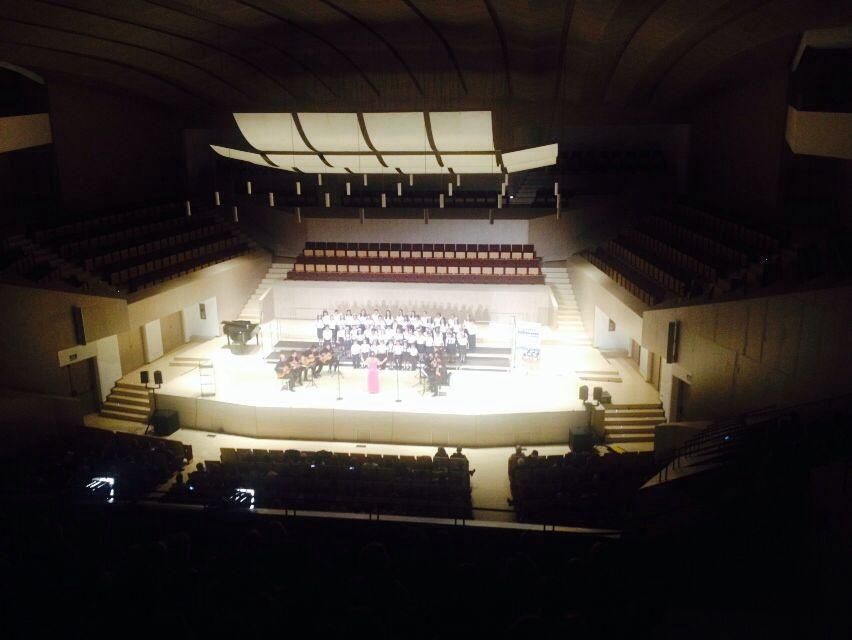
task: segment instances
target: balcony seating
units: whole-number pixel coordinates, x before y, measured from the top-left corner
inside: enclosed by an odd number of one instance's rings
[[[701,294],[733,290],[746,284],[754,286],[768,285],[777,280],[781,242],[770,234],[724,218],[688,207],[677,206],[668,217],[653,214],[643,219],[637,228],[625,231],[603,246],[584,254],[590,261],[634,295],[650,305],[660,303],[668,296],[689,300]]]
[[[99,216],[95,218],[30,231],[32,239],[53,249],[59,256],[101,279],[112,293],[117,288],[123,293],[133,292],[234,257],[250,250],[252,243],[241,234],[236,224],[226,220],[215,210],[204,211],[196,207],[192,216],[186,216],[183,204],[170,204]]]
[[[537,284],[544,282],[539,260],[532,245],[487,244],[432,244],[308,242],[289,275],[290,279],[323,280],[450,282]]]

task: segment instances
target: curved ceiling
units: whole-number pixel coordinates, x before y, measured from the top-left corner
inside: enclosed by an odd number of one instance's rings
[[[75,74],[187,109],[220,108],[230,111],[345,108],[357,111],[406,108],[490,108],[498,101],[557,104],[635,114],[663,113],[713,81],[744,54],[815,27],[832,26],[852,19],[850,3],[840,0],[124,0],[19,0],[0,3],[0,59],[45,73],[58,72]]]

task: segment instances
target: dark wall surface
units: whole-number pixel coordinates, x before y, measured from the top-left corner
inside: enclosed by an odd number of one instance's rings
[[[182,116],[132,95],[113,92],[81,83],[65,76],[48,78],[54,143],[60,182],[62,207],[66,213],[103,210],[178,197],[182,192],[183,179]]]

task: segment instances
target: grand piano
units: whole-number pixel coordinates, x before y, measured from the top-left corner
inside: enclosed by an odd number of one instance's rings
[[[256,323],[252,323],[248,321],[237,320],[233,321],[226,321],[222,322],[223,330],[228,340],[228,346],[235,345],[245,346],[252,338],[256,339],[258,346],[259,342],[260,325]]]

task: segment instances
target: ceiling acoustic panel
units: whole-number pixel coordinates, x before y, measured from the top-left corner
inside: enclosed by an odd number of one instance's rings
[[[558,153],[558,144],[551,144],[502,154],[503,163],[508,173],[554,165],[556,161]]]
[[[252,163],[267,167],[271,167],[260,154],[237,150],[214,145],[210,147],[218,154],[224,157],[228,158]]]
[[[431,129],[436,148],[440,151],[494,151],[494,144],[491,115],[490,111],[462,111],[460,112],[430,112]]]
[[[276,151],[281,152],[294,151],[311,152],[310,148],[306,146],[300,134],[290,113],[234,113],[234,117],[241,132],[251,146],[260,151]]]
[[[369,147],[362,134],[356,113],[299,113],[298,117],[308,142],[318,151],[348,151],[353,152],[362,151],[369,151]]]
[[[463,174],[484,174],[501,173],[503,168],[497,163],[496,154],[476,154],[442,155],[443,164],[454,171],[452,172]]]
[[[497,174],[504,171],[513,172],[553,165],[556,161],[558,148],[556,144],[504,153],[495,150],[490,111],[461,111],[454,112],[418,112],[363,113],[363,131],[358,113],[300,113],[296,116],[290,113],[235,113],[234,117],[244,137],[255,150],[261,152],[278,168],[309,173],[365,173],[384,174],[400,172],[407,174]],[[218,147],[212,147],[221,155],[269,167],[261,154]]]
[[[395,170],[398,169],[406,174],[439,174],[448,173],[448,169],[439,165],[434,155],[397,155],[383,154],[382,157],[387,165]]]
[[[269,159],[281,168],[300,171],[306,173],[343,173],[346,171],[342,168],[338,169],[333,167],[330,167],[317,155],[279,154],[268,154]]]
[[[402,112],[400,113],[364,113],[364,120],[368,134],[373,145],[379,151],[430,151],[423,112]]]
[[[347,168],[354,173],[382,173],[395,172],[395,169],[385,167],[375,155],[366,155],[362,154],[354,155],[345,155],[325,154],[324,157],[333,167],[343,167]]]

